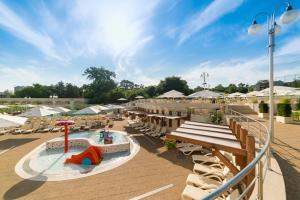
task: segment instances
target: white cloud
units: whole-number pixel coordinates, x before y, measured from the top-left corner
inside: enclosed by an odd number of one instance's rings
[[[215,0],[210,4],[203,10],[197,13],[193,16],[190,19],[183,27],[183,29],[179,36],[179,40],[178,44],[182,44],[184,42],[194,34],[199,31],[213,23],[223,16],[235,10],[242,4],[243,0]]]
[[[211,75],[208,79],[209,85],[210,83],[212,87],[218,84],[240,83],[240,82],[252,84],[259,80],[265,79],[269,79],[269,58],[266,51],[266,55],[257,57],[250,59],[235,59],[226,61],[219,63],[212,62],[210,61],[201,63],[198,65],[191,68],[182,75],[183,79],[186,79],[191,86],[195,87],[202,84],[200,77],[201,72],[207,72]],[[291,41],[285,44],[275,53],[274,62],[274,77],[282,77],[287,75],[299,74],[300,68],[300,47],[300,37],[296,37],[289,40]]]
[[[47,56],[53,58],[57,59],[61,59],[61,58],[57,53],[55,50],[55,46],[52,40],[48,35],[42,34],[36,31],[27,24],[23,19],[10,9],[2,2],[0,2],[0,25],[9,31],[17,37],[36,47],[37,48]]]

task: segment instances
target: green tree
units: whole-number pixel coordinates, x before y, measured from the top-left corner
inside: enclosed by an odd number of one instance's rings
[[[97,68],[99,67],[89,67],[84,71],[83,75],[87,77],[87,79],[92,81],[92,83],[84,86],[85,92],[84,91],[84,96],[90,99],[92,103],[105,103],[109,101],[108,96],[108,92],[109,92],[114,89],[117,85],[113,79],[116,78],[116,74],[114,72],[107,70],[103,67]]]
[[[157,90],[159,94],[162,94],[168,91],[172,90],[176,90],[185,94],[186,95],[190,94],[191,92],[191,91],[188,86],[186,81],[181,79],[180,77],[172,76],[173,77],[168,77],[163,80],[161,80],[157,87]]]
[[[248,85],[243,83],[239,83],[237,87],[237,91],[241,93],[247,93],[248,92],[248,88],[249,86]]]
[[[131,89],[135,87],[135,84],[132,82],[128,80],[122,80],[119,85],[121,85],[119,86],[125,89]]]
[[[220,92],[225,92],[226,88],[221,84],[218,85],[213,88],[213,91]]]
[[[144,89],[144,90],[146,94],[145,98],[146,97],[151,97],[149,98],[156,96],[157,94],[157,90],[155,86],[149,86],[145,88]]]
[[[233,93],[237,92],[237,86],[234,84],[229,84],[225,91],[225,92],[230,94]]]

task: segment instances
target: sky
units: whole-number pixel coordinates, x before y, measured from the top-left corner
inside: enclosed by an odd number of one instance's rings
[[[89,83],[82,75],[85,69],[91,66],[104,67],[117,73],[116,82],[126,79],[145,86],[156,84],[167,76],[179,76],[187,81],[192,88],[202,84],[201,73],[206,71],[209,75],[208,84],[211,88],[219,84],[227,85],[231,83],[245,83],[252,84],[259,80],[268,79],[268,61],[266,17],[262,15],[257,18],[258,23],[262,24],[265,28],[261,33],[255,36],[248,35],[247,30],[255,15],[261,11],[272,12],[277,6],[276,19],[282,29],[280,33],[276,35],[275,66],[275,77],[279,77],[296,74],[300,74],[300,19],[289,25],[281,25],[279,18],[285,9],[284,1],[276,0],[263,1],[259,0],[133,0],[75,0],[53,1],[31,0],[0,0],[0,91],[7,89],[12,90],[16,85],[26,86],[34,83],[47,84],[54,84],[60,81],[72,83],[79,86]],[[290,0],[296,10],[300,10],[300,0]]]

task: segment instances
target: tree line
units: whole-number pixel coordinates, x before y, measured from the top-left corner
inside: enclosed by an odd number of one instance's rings
[[[58,82],[57,84],[48,86],[47,85],[35,84],[26,87],[10,95],[10,97],[22,98],[26,97],[37,98],[47,98],[50,96],[56,95],[60,98],[87,98],[90,103],[107,103],[116,102],[120,98],[125,98],[132,101],[136,96],[140,95],[149,98],[155,97],[171,90],[176,90],[188,95],[194,92],[203,90],[204,88],[199,86],[193,89],[189,88],[187,82],[179,77],[175,76],[167,77],[163,80],[160,81],[158,85],[146,86],[137,84],[128,80],[123,80],[118,83],[115,81],[116,77],[115,72],[107,70],[103,67],[89,67],[83,72],[83,76],[87,78],[90,82],[89,84],[84,84],[81,88],[73,84],[69,83]],[[227,87],[220,84],[210,89],[213,91],[226,93],[230,94],[235,92],[246,93],[254,90],[254,85],[250,85],[242,83],[236,84],[229,84]],[[300,82],[298,82],[293,85],[300,87]]]

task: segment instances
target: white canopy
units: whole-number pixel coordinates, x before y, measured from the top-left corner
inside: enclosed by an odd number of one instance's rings
[[[262,94],[260,91],[253,91],[248,93],[247,92],[246,97],[253,97],[258,96]]]
[[[245,94],[238,92],[234,92],[236,93],[232,93],[228,95],[229,98],[240,97],[245,97]]]
[[[300,90],[297,88],[282,86],[274,86],[274,94],[277,96],[284,96],[288,95],[291,96],[298,95],[300,94]],[[269,96],[269,88],[267,88],[265,89],[260,91],[260,96]]]
[[[192,94],[187,97],[194,98],[215,98],[222,97],[223,95],[219,93],[208,90],[201,90],[203,91],[199,91]]]
[[[56,107],[52,108],[52,109],[58,112],[63,113],[69,112],[72,110],[62,107]]]
[[[33,117],[40,117],[52,115],[53,115],[61,113],[52,109],[46,109],[42,107],[36,107],[34,108],[33,108],[29,110],[24,113],[23,113],[18,116]]]
[[[76,112],[73,114],[97,114],[101,112],[102,111],[108,110],[110,109],[104,106],[97,105],[93,106],[87,107]]]
[[[2,105],[0,105],[0,109],[4,108],[8,108],[8,106]]]
[[[144,97],[142,96],[136,96],[135,99],[144,99]]]
[[[0,114],[0,128],[8,127],[19,126],[24,124],[28,118],[16,116],[4,115]]]
[[[111,110],[118,109],[124,109],[124,107],[119,105],[109,104],[104,106],[106,107],[106,108]]]
[[[157,97],[158,98],[185,98],[186,96],[182,93],[178,91],[174,90],[170,90],[172,91],[169,91]]]

